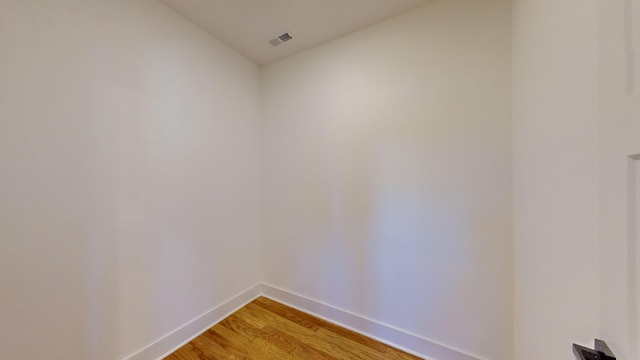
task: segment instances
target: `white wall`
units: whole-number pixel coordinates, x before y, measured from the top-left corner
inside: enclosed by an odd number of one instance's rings
[[[599,75],[601,151],[600,158],[600,195],[601,233],[600,237],[601,263],[600,282],[601,288],[601,336],[608,341],[618,358],[624,360],[634,360],[640,358],[640,300],[640,253],[639,249],[640,203],[634,193],[640,194],[640,178],[636,174],[640,166],[640,161],[629,158],[640,153],[640,36],[640,0],[618,1],[600,1],[599,12]],[[635,179],[629,175],[636,175]]]
[[[512,272],[510,54],[510,10],[509,1],[442,0],[264,68],[263,74],[265,203],[265,282],[400,328],[485,359],[512,359]]]
[[[597,0],[514,0],[513,5],[513,82],[515,266],[515,359],[572,359],[571,343],[576,342],[590,345],[599,333],[599,241],[599,165]]]
[[[260,281],[259,246],[259,164],[260,68],[153,0],[39,1],[0,0],[0,286],[0,359],[121,359]]]

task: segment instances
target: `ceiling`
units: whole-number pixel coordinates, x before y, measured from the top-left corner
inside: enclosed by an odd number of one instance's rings
[[[260,65],[265,65],[347,34],[430,2],[432,0],[159,0],[188,19],[204,28],[216,37]],[[268,41],[286,32],[290,33],[294,39],[274,47]]]

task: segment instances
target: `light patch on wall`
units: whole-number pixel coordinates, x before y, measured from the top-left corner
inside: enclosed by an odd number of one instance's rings
[[[624,8],[625,18],[626,68],[626,85],[627,95],[630,96],[634,95],[638,90],[638,84],[640,84],[640,56],[636,53],[640,47],[640,19],[640,0],[625,0],[625,10]]]
[[[638,358],[640,354],[638,351],[638,344],[640,344],[640,336],[638,329],[640,322],[640,299],[638,296],[638,290],[640,287],[640,274],[638,274],[638,264],[640,264],[640,251],[638,251],[638,235],[640,232],[640,154],[629,157],[628,186],[629,186],[628,207],[628,302],[629,320],[628,327],[629,353],[631,358]]]
[[[471,225],[461,218],[457,204],[462,202],[463,194],[453,194],[445,190],[452,180],[448,175],[457,171],[445,172],[440,170],[442,165],[434,156],[435,151],[417,140],[404,139],[398,142],[390,142],[377,148],[372,170],[374,180],[372,197],[374,206],[371,233],[373,246],[369,255],[370,260],[369,277],[370,305],[386,320],[398,319],[397,307],[402,306],[423,309],[423,313],[414,313],[401,320],[414,327],[426,319],[438,324],[440,330],[454,331],[451,319],[456,311],[456,300],[465,282],[465,273],[473,259],[469,258],[469,246],[463,241],[470,239],[468,229]],[[440,274],[427,281],[423,278],[431,274]],[[425,187],[433,190],[425,192]]]

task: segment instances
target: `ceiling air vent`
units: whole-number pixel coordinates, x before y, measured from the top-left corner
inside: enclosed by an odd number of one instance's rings
[[[288,33],[284,33],[270,40],[269,41],[270,44],[275,47],[280,45],[283,43],[293,39],[292,35]]]

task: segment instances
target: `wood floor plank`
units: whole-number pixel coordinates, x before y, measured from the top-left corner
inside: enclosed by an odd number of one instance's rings
[[[229,355],[233,355],[238,358],[251,358],[250,354],[251,350],[251,343],[243,341],[246,340],[242,335],[233,333],[224,335],[224,329],[219,327],[215,327],[200,335],[209,339],[217,344],[225,350]],[[214,357],[214,359],[218,359]]]
[[[311,316],[298,310],[276,302],[270,299],[264,297],[260,297],[255,300],[252,303],[280,316],[312,330],[316,330],[321,327],[316,320],[317,318]]]
[[[264,309],[255,311],[250,303],[246,308],[250,313],[244,316],[255,316],[263,319],[271,324],[279,330],[292,337],[297,339],[301,343],[308,344],[312,346],[317,350],[327,355],[332,358],[339,360],[349,360],[353,358],[349,356],[349,352],[338,344],[321,341],[318,337],[317,330],[313,330],[303,326],[287,318],[274,314],[269,311]]]
[[[397,351],[389,346],[358,333],[313,316],[279,303],[267,298],[259,298],[250,305],[262,306],[265,309],[281,315],[282,317],[289,318],[304,319],[298,321],[306,323],[307,328],[322,329],[336,333],[340,336],[348,338],[364,346],[377,350],[382,353],[388,353],[391,359],[405,359],[405,356],[395,356]],[[405,355],[405,352],[399,352],[400,355]],[[410,357],[407,359],[415,359],[415,357]],[[388,351],[390,348],[392,351]]]
[[[295,349],[292,351],[300,356],[297,358],[327,360],[338,360],[342,357],[331,356],[319,347],[313,347],[307,344],[317,342],[315,338],[315,331],[306,328],[294,322],[258,308],[253,309],[252,303],[234,313],[246,321],[254,323],[266,322],[270,324],[264,327],[264,331],[272,333],[267,336],[277,336],[293,344]]]
[[[265,309],[278,314],[285,318],[294,317],[303,319],[307,323],[307,327],[317,329],[321,329],[335,333],[339,336],[348,338],[366,347],[369,347],[377,350],[383,353],[387,352],[389,348],[396,350],[387,345],[360,334],[344,328],[316,317],[311,316],[305,313],[287,306],[266,298],[260,298],[250,305],[254,304],[261,306]]]
[[[251,311],[261,317],[268,322],[272,322],[289,331],[297,331],[302,337],[305,332],[298,329],[292,330],[288,316],[294,315],[297,318],[304,318],[308,328],[318,329],[310,335],[313,339],[308,338],[309,334],[305,334],[304,338],[308,341],[317,341],[314,339],[319,339],[326,344],[331,344],[334,346],[330,349],[324,349],[327,353],[336,355],[340,358],[353,359],[353,349],[359,352],[359,357],[366,359],[379,359],[381,358],[393,360],[416,359],[414,357],[405,353],[370,338],[321,319],[274,302],[268,299],[257,299],[259,300],[246,306],[243,310]],[[262,309],[263,311],[256,311],[256,309]],[[280,315],[271,312],[274,311]]]
[[[415,360],[419,358],[339,326],[266,298],[259,297],[166,358],[170,360],[294,360],[298,359],[319,360]]]

